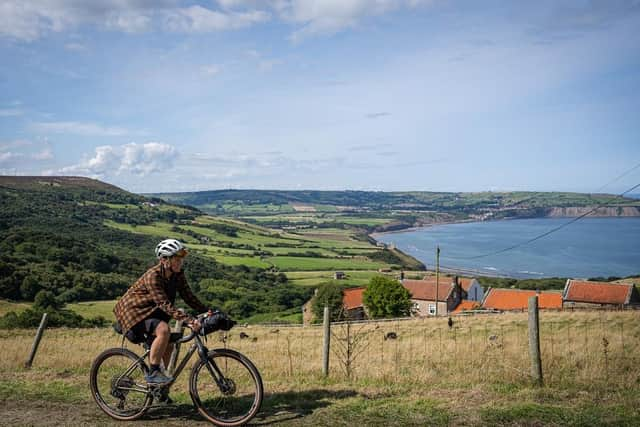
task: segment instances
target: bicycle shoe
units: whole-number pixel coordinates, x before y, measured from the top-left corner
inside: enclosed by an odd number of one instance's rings
[[[170,396],[169,397],[168,393],[165,394],[163,393],[158,400],[161,403],[168,404],[166,405],[171,405],[174,403]]]
[[[145,375],[145,379],[148,384],[151,385],[160,385],[169,383],[174,380],[172,379],[174,378],[168,377],[158,370],[157,370]]]

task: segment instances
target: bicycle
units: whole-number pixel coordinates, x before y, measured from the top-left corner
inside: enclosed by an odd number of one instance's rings
[[[94,400],[105,413],[117,420],[134,420],[143,416],[151,406],[154,399],[161,401],[168,396],[168,391],[196,351],[200,357],[192,367],[189,379],[189,392],[194,405],[202,416],[215,425],[226,427],[238,426],[246,423],[254,417],[260,409],[263,397],[263,386],[260,373],[250,360],[237,351],[224,348],[209,350],[202,341],[200,334],[192,331],[186,336],[181,332],[171,334],[170,342],[175,342],[168,373],[174,377],[172,383],[160,385],[148,385],[144,378],[149,369],[145,360],[150,352],[150,344],[148,340],[142,343],[145,351],[141,356],[123,347],[110,348],[102,352],[93,362],[90,373],[90,387]],[[195,340],[177,367],[173,370],[178,357],[180,344]]]

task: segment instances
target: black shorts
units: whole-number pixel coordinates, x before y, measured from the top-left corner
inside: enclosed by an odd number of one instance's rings
[[[170,318],[167,314],[160,310],[155,310],[150,316],[134,325],[131,329],[136,335],[141,336],[144,334],[151,335],[155,335],[154,333],[157,326],[160,322],[169,322]]]

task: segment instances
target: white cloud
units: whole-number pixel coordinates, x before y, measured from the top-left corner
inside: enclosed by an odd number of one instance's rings
[[[237,29],[250,26],[256,23],[263,22],[269,19],[269,14],[263,11],[253,10],[242,12],[220,12],[196,5],[185,8],[181,8],[170,10],[165,13],[165,25],[168,30],[176,32],[197,33]]]
[[[0,5],[0,36],[26,41],[34,41],[51,33],[72,30],[81,26],[99,26],[108,30],[135,33],[158,29],[176,32],[199,33],[240,29],[270,20],[273,14],[297,27],[290,38],[297,41],[307,37],[320,34],[332,34],[354,26],[363,18],[382,14],[399,9],[415,7],[430,0],[217,0],[217,8],[191,4],[187,6],[180,0],[93,0],[89,2],[79,2],[75,0],[42,0],[35,2],[20,0],[1,0]]]
[[[143,11],[131,11],[119,12],[117,11],[110,14],[106,17],[105,24],[106,28],[114,30],[118,30],[129,33],[143,32],[151,28],[152,18],[151,14],[147,14]]]
[[[70,134],[85,136],[121,136],[135,134],[141,134],[138,132],[134,132],[124,128],[118,127],[106,127],[96,123],[88,122],[64,121],[58,122],[37,122],[32,124],[31,127],[36,131],[47,133]]]
[[[24,154],[9,151],[7,152],[0,152],[0,164],[7,164],[15,161],[22,158]]]
[[[173,146],[156,142],[150,142],[142,144],[132,143],[119,146],[108,145],[96,147],[93,157],[84,159],[80,163],[62,168],[59,172],[63,174],[81,174],[95,176],[104,176],[126,174],[145,176],[152,173],[167,171],[173,168],[174,161],[178,155],[178,151]]]
[[[0,36],[31,42],[54,32],[62,32],[84,26],[99,26],[108,30],[132,33],[148,31],[158,28],[165,30],[181,32],[207,32],[243,28],[269,19],[269,13],[255,9],[238,12],[219,11],[196,5],[181,8],[181,0],[93,0],[89,2],[79,2],[75,0],[41,0],[37,2],[21,0],[1,0],[0,5]]]
[[[361,19],[370,16],[380,15],[395,10],[403,8],[411,8],[427,2],[418,0],[291,0],[280,10],[281,18],[303,26],[292,34],[291,39],[297,42],[307,37],[322,34],[333,34],[348,28],[356,26]]]

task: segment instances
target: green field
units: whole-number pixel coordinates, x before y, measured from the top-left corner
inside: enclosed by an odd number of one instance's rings
[[[173,224],[166,222],[157,222],[147,225],[124,224],[110,220],[103,221],[105,225],[120,230],[162,238],[173,237],[186,242],[192,250],[229,266],[244,265],[251,267],[266,268],[275,267],[280,270],[288,271],[311,270],[376,270],[380,268],[389,268],[394,266],[384,262],[372,260],[366,257],[382,250],[368,241],[359,240],[355,237],[358,230],[335,228],[307,229],[294,232],[281,232],[235,220],[206,216],[199,216],[190,224]],[[211,228],[217,226],[226,226],[227,228]]]
[[[171,225],[167,223],[157,222],[150,225],[139,225],[139,226],[114,222],[116,221],[107,220],[103,222],[106,226],[133,233],[154,236],[163,239],[170,236],[188,243],[195,242],[195,239],[188,235],[171,231]]]
[[[0,316],[4,316],[7,312],[12,312],[18,313],[30,307],[32,303],[22,302],[16,302],[8,301],[0,298]]]
[[[341,270],[345,275],[345,279],[335,280],[334,277],[334,271],[287,271],[286,274],[290,283],[301,286],[306,286],[315,287],[322,283],[330,282],[342,285],[355,286],[364,286],[368,284],[371,278],[382,274],[377,271],[369,270]]]
[[[342,259],[320,258],[291,257],[284,256],[280,257],[272,257],[265,259],[283,271],[310,270],[342,270],[346,269],[353,270],[369,270],[382,268],[388,266],[387,264],[369,261],[365,259]]]
[[[66,308],[86,318],[93,318],[101,316],[111,322],[115,320],[112,309],[115,305],[116,300],[107,300],[105,301],[90,301],[67,304],[65,308]]]

